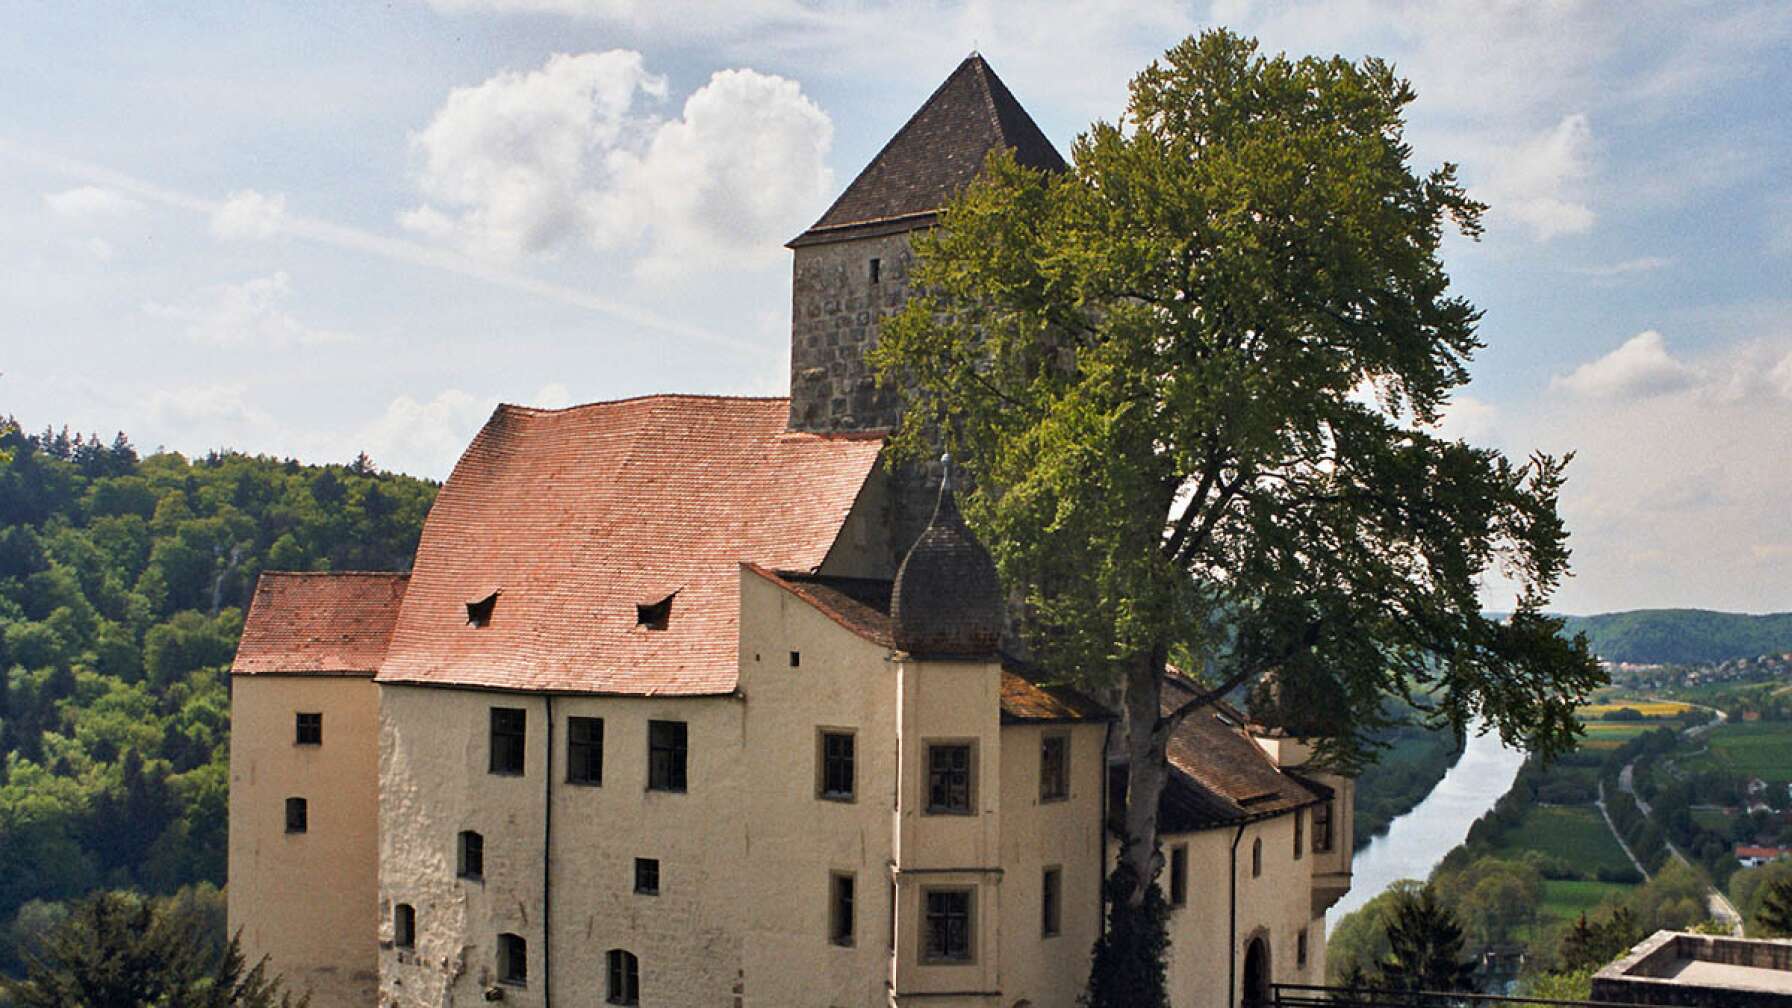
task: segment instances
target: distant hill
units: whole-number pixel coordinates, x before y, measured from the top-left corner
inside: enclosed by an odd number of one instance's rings
[[[1753,615],[1693,609],[1649,609],[1585,616],[1566,616],[1567,633],[1586,632],[1591,648],[1603,658],[1617,662],[1690,664],[1703,663],[1792,651],[1792,613]]]

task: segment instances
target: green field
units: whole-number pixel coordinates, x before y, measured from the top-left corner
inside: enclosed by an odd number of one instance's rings
[[[1713,729],[1707,737],[1714,760],[1729,769],[1771,780],[1792,780],[1792,722],[1756,722],[1739,724],[1729,724]]]
[[[1559,859],[1590,876],[1601,869],[1622,870],[1633,867],[1608,829],[1596,808],[1585,806],[1533,806],[1526,815],[1520,827],[1509,832],[1500,852],[1503,856],[1514,857],[1526,850],[1537,850],[1550,857]]]
[[[1692,809],[1691,814],[1694,822],[1701,827],[1723,835],[1728,835],[1731,828],[1731,818],[1719,809]]]
[[[1543,884],[1544,895],[1539,911],[1542,916],[1571,920],[1583,912],[1590,913],[1608,899],[1622,899],[1632,890],[1633,886],[1598,881],[1546,880]]]

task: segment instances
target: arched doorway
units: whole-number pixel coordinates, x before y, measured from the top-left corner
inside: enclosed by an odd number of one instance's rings
[[[1270,1004],[1270,951],[1266,937],[1259,935],[1252,938],[1247,947],[1244,961],[1242,1001],[1243,1008],[1267,1008]]]

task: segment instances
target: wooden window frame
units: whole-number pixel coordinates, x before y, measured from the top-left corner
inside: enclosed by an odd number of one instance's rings
[[[926,791],[924,798],[924,813],[930,815],[973,816],[977,814],[978,789],[977,784],[979,765],[977,739],[932,739],[925,742],[923,749],[923,780]],[[934,762],[936,750],[966,749],[966,765],[964,769],[964,807],[935,803],[935,775]]]
[[[612,1005],[639,1005],[639,957],[625,949],[613,948],[606,953],[606,982],[605,1003]]]
[[[320,747],[322,743],[323,716],[321,712],[295,712],[295,746]]]
[[[1335,799],[1328,799],[1314,807],[1313,842],[1312,846],[1315,853],[1331,853],[1334,849]]]
[[[850,728],[830,727],[817,728],[816,797],[822,800],[847,803],[856,802],[856,730]],[[846,763],[847,789],[843,791],[828,787],[832,776],[828,746],[830,738],[845,738],[850,751],[845,756]]]
[[[657,896],[661,891],[661,878],[660,861],[656,858],[636,857],[634,861],[634,881],[633,890],[635,894]]]
[[[1042,803],[1068,801],[1070,797],[1070,782],[1071,738],[1068,732],[1047,732],[1042,735],[1040,753],[1040,788],[1039,799]],[[1048,755],[1054,746],[1059,749],[1055,779],[1048,773],[1052,769]]]
[[[502,776],[525,776],[527,764],[527,735],[528,713],[526,708],[492,706],[489,710],[488,774]]]
[[[456,865],[457,878],[483,882],[483,835],[474,830],[462,830],[457,834]]]
[[[689,727],[686,721],[653,719],[648,721],[648,776],[646,790],[667,793],[688,793]],[[670,732],[676,728],[677,743],[656,738],[656,728]],[[661,760],[657,758],[662,753],[666,754],[664,775],[660,774]],[[671,759],[675,753],[676,763]]]
[[[566,783],[590,787],[601,787],[603,773],[604,719],[600,717],[569,716],[567,720],[567,760]],[[580,739],[580,728],[587,736]]]
[[[920,939],[918,951],[919,962],[924,965],[974,965],[977,960],[976,928],[978,919],[977,906],[977,889],[973,886],[934,886],[922,888],[920,895]],[[935,955],[931,950],[935,913],[931,904],[934,896],[964,896],[963,932],[964,952],[963,956]]]

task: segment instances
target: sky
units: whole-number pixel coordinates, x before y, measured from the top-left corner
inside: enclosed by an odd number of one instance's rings
[[[380,467],[442,479],[497,402],[558,406],[664,391],[781,396],[787,390],[790,239],[808,225],[968,52],[980,51],[1062,152],[1089,123],[1121,116],[1129,78],[1185,35],[1221,25],[1259,38],[1268,52],[1388,58],[1418,91],[1407,130],[1419,168],[1451,160],[1489,210],[1484,238],[1445,244],[1455,288],[1484,310],[1482,350],[1445,430],[1514,455],[1575,452],[1563,501],[1576,569],[1556,598],[1566,613],[1677,605],[1763,612],[1792,607],[1792,375],[1792,3],[1453,0],[992,3],[741,0],[711,7],[668,0],[429,0],[233,3],[11,3],[0,13],[0,415],[195,454],[222,447],[325,463],[368,452]]]

